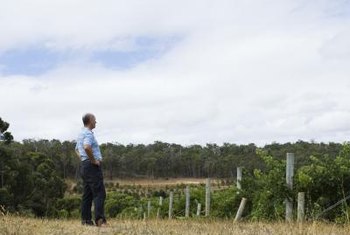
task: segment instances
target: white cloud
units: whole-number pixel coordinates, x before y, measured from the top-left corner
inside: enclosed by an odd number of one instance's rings
[[[181,38],[162,56],[142,63],[128,70],[112,70],[85,60],[69,61],[40,76],[0,76],[1,87],[0,116],[11,123],[11,130],[17,140],[25,138],[49,138],[74,139],[80,127],[80,116],[85,112],[93,112],[97,115],[98,126],[96,133],[100,142],[113,141],[124,143],[147,143],[160,140],[185,144],[215,142],[257,143],[262,144],[274,141],[295,141],[299,139],[326,141],[348,141],[350,96],[348,91],[350,87],[348,62],[350,58],[348,38],[349,16],[336,17],[342,6],[326,1],[171,1],[37,1],[6,1],[2,3],[0,26],[2,33],[0,40],[0,51],[40,44],[48,48],[60,51],[75,49],[90,51],[112,48],[120,50],[133,50],[137,47],[134,42],[136,37],[165,38],[174,36]]]

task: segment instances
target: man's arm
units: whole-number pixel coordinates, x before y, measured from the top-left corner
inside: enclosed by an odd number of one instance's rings
[[[100,161],[96,160],[95,159],[93,155],[93,152],[91,146],[87,144],[85,144],[84,147],[84,149],[88,157],[92,164],[98,165],[98,166],[100,165]]]

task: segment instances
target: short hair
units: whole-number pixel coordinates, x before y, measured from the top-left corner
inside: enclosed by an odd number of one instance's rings
[[[91,120],[91,119],[94,115],[90,113],[85,113],[87,114],[83,115],[82,119],[84,126],[88,125]]]

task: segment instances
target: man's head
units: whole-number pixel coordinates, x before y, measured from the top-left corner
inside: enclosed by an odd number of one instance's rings
[[[95,128],[97,121],[96,123],[96,119],[94,115],[90,113],[86,113],[88,114],[83,115],[82,119],[84,126],[85,127],[90,129],[91,130]]]

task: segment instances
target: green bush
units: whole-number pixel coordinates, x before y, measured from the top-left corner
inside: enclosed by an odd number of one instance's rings
[[[254,170],[253,174],[244,171],[244,175],[242,182],[242,189],[241,196],[247,198],[249,203],[247,210],[249,213],[249,218],[253,220],[280,220],[284,218],[284,202],[287,197],[290,198],[294,195],[287,187],[285,180],[285,161],[276,159],[269,155],[265,151],[257,150],[257,154],[263,161],[265,165],[263,170]]]
[[[58,215],[60,219],[61,218],[61,214],[67,216],[62,218],[77,218],[76,213],[72,213],[75,212],[77,209],[78,211],[80,210],[81,202],[81,197],[79,196],[70,196],[72,197],[67,197],[57,200],[55,208],[59,211]],[[66,214],[68,215],[63,214],[62,210],[68,213]],[[80,217],[80,216],[81,215],[77,216]]]
[[[67,219],[69,216],[69,214],[67,210],[63,209],[62,209],[58,211],[58,217],[62,219],[63,217],[63,219]]]
[[[12,195],[10,194],[6,188],[0,188],[0,205],[6,208],[7,209],[9,209],[11,207],[13,199]]]
[[[237,190],[233,188],[229,188],[221,191],[215,192],[212,196],[211,208],[213,217],[226,218],[234,218],[235,215],[240,203],[242,197]],[[247,215],[247,209],[246,207],[243,216]]]
[[[133,197],[126,193],[113,192],[109,192],[106,201],[105,205],[105,209],[107,216],[111,217],[115,217],[122,212],[125,208],[135,207],[135,205],[138,205],[138,198]]]
[[[124,208],[117,216],[117,218],[126,219],[138,219],[142,218],[141,213],[140,215],[139,208],[137,207],[126,207],[128,208]]]

